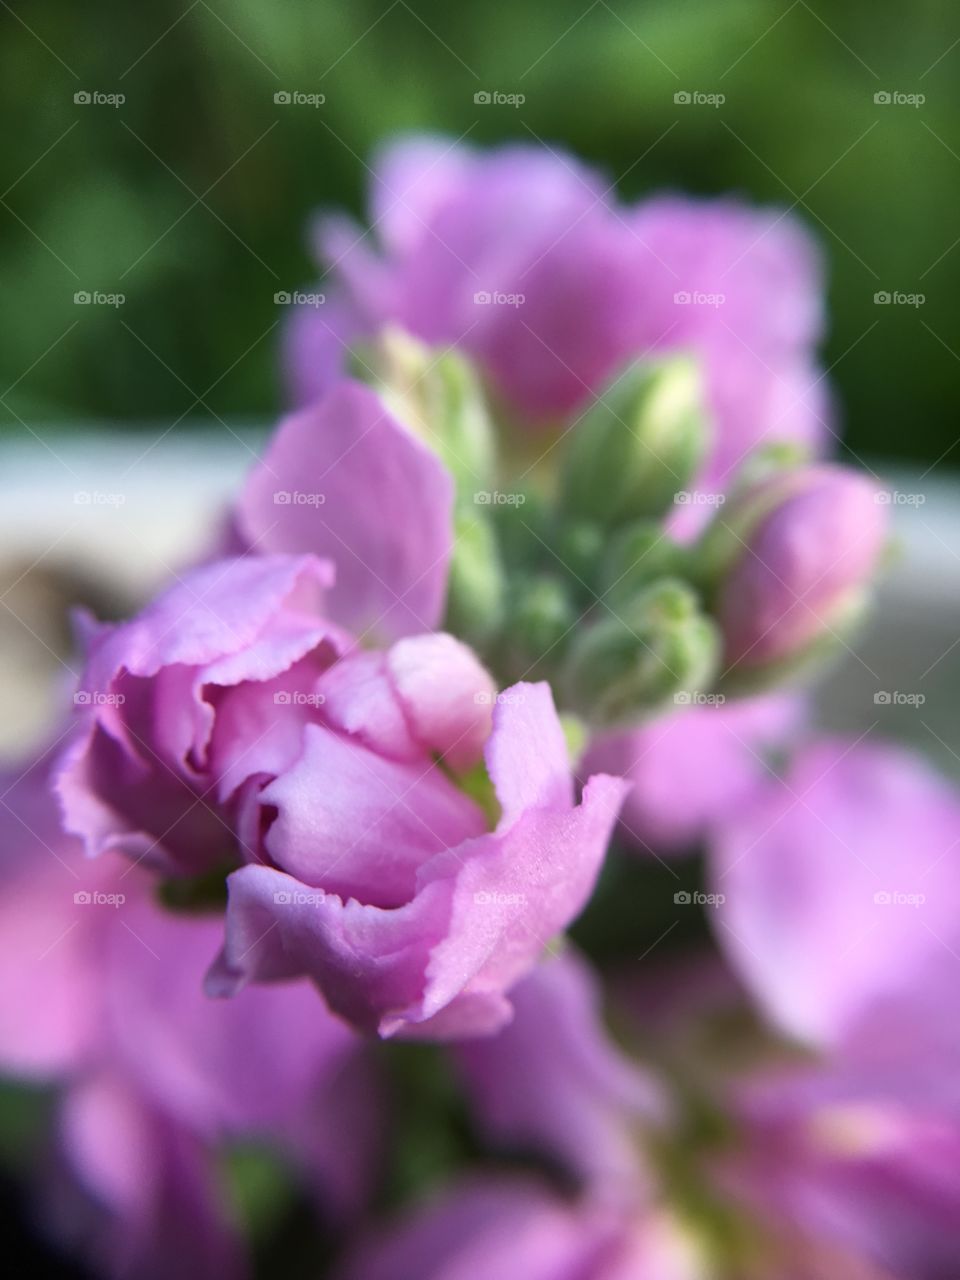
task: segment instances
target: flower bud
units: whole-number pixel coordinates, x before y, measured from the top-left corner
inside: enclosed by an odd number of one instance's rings
[[[612,610],[622,612],[639,593],[653,582],[664,577],[687,577],[690,569],[690,554],[688,549],[677,544],[668,536],[661,522],[635,521],[621,527],[608,539],[600,561],[602,597]]]
[[[492,486],[495,470],[495,446],[492,426],[480,383],[469,361],[452,349],[438,353],[397,327],[386,329],[374,351],[368,352],[361,375],[372,379],[387,405],[408,428],[437,453],[453,475],[462,495]]]
[[[643,590],[622,616],[610,615],[579,633],[573,641],[561,681],[565,705],[588,720],[595,727],[607,728],[631,725],[669,700],[679,691],[710,687],[720,647],[715,625],[701,612],[697,596],[686,584],[674,579],[664,579]]]
[[[576,625],[578,613],[568,585],[552,574],[519,576],[513,583],[510,594],[508,634],[504,637],[504,651],[500,658],[511,677],[518,679],[549,678],[555,670]]]
[[[862,613],[885,541],[886,509],[877,501],[877,486],[865,476],[837,465],[817,465],[774,476],[743,494],[727,518],[718,517],[737,533],[716,589],[716,611],[723,635],[728,674],[741,683],[754,685],[786,676],[834,648]]]
[[[502,625],[504,614],[506,581],[494,529],[481,508],[467,509],[461,505],[454,516],[455,536],[448,580],[445,625],[447,629],[483,650]]]
[[[561,501],[565,516],[597,521],[608,528],[639,517],[662,515],[669,507],[675,495],[688,487],[699,468],[706,445],[705,413],[702,402],[700,375],[696,363],[688,357],[675,357],[662,361],[637,363],[629,367],[602,395],[573,430],[562,468]]]

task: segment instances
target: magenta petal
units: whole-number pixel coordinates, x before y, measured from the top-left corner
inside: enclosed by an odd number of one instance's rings
[[[515,1018],[500,1034],[465,1044],[457,1050],[477,1121],[490,1137],[511,1149],[523,1145],[556,1157],[581,1178],[612,1193],[632,1195],[644,1177],[639,1144],[630,1128],[661,1113],[665,1102],[653,1080],[618,1049],[600,1019],[600,984],[587,963],[569,946],[561,954],[544,960],[512,990]]]
[[[960,800],[946,783],[905,750],[828,740],[804,751],[783,780],[772,780],[755,801],[723,825],[713,852],[713,888],[726,897],[717,914],[719,940],[736,970],[772,1019],[797,1038],[823,1046],[839,1045],[880,1005],[886,1006],[889,1025],[910,1026],[921,1010],[948,1026],[956,1025],[957,951],[960,941]]]
[[[765,755],[774,747],[783,744],[802,718],[802,703],[797,696],[772,695],[713,706],[682,707],[655,718],[636,730],[601,735],[592,743],[582,764],[583,773],[602,771],[625,777],[632,785],[623,807],[621,834],[639,853],[658,854],[683,852],[695,846],[725,815],[734,815],[769,773]]]
[[[338,1276],[338,1280],[482,1280],[505,1280],[523,1276],[524,1280],[613,1280],[620,1277],[610,1266],[619,1251],[619,1223],[610,1215],[567,1203],[530,1179],[514,1177],[498,1181],[476,1179],[455,1185],[422,1206],[390,1231],[382,1231],[365,1241]],[[635,1280],[646,1273],[634,1272]]]
[[[185,1280],[201,1280],[212,1275],[238,1280],[247,1275],[238,1234],[218,1181],[211,1152],[192,1134],[153,1109],[119,1080],[106,1073],[92,1077],[73,1089],[66,1099],[61,1126],[65,1153],[73,1171],[103,1217],[99,1235],[101,1270],[110,1276],[135,1276],[140,1280],[166,1280],[173,1274]]]
[[[420,870],[421,893],[439,883],[454,883],[448,934],[431,952],[422,1015],[429,1018],[462,991],[472,994],[508,990],[537,960],[557,935],[583,910],[595,884],[626,788],[622,781],[598,774],[587,783],[580,806],[565,810],[529,809],[509,828],[437,856]]]
[[[351,629],[384,639],[432,629],[440,621],[445,599],[447,570],[452,547],[453,481],[438,457],[396,421],[371,389],[356,383],[343,382],[318,404],[283,420],[264,457],[249,478],[238,507],[239,528],[257,551],[311,552],[333,558],[337,565],[337,581],[330,595],[330,614]]]
[[[479,760],[491,730],[491,712],[496,693],[492,678],[468,647],[445,632],[402,639],[387,653],[387,666],[391,680],[417,740],[425,752],[434,753],[455,770],[467,769]]]
[[[503,812],[501,830],[527,808],[569,807],[572,801],[573,784],[568,752],[561,724],[555,710],[550,686],[542,682],[536,684],[518,683],[499,694],[493,717],[494,728],[485,750],[487,768]]]
[[[275,864],[307,885],[322,887],[324,891],[379,906],[399,906],[413,895],[417,870],[430,856],[483,831],[484,819],[478,807],[427,760],[403,763],[388,759],[323,727],[309,725],[304,729],[302,753],[298,761],[264,789],[260,802],[278,812],[265,838],[266,848]]]

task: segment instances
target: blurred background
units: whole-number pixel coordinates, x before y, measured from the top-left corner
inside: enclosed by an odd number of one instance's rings
[[[473,6],[430,0],[163,0],[145,7],[104,0],[93,7],[57,0],[36,6],[13,0],[0,6],[0,99],[6,124],[0,177],[0,262],[6,321],[0,352],[0,422],[4,431],[94,419],[153,431],[159,418],[265,418],[277,409],[275,295],[314,278],[303,232],[309,213],[321,203],[361,212],[371,150],[400,128],[437,129],[479,143],[541,138],[570,148],[605,170],[628,198],[665,186],[706,193],[734,191],[752,200],[790,206],[819,235],[829,259],[831,326],[825,354],[843,405],[851,448],[930,465],[954,442],[960,388],[960,128],[960,14],[948,0],[917,0],[907,8],[886,0],[725,0],[488,0]],[[275,92],[325,94],[323,107],[274,104]],[[480,90],[525,95],[523,106],[474,104]],[[924,294],[922,305],[874,305],[875,292]],[[81,291],[125,295],[123,306],[73,304]],[[682,91],[724,95],[720,107],[675,104]],[[123,104],[73,102],[76,94],[124,95]]]
[[[6,124],[0,168],[0,258],[5,324],[0,356],[0,638],[16,672],[2,691],[0,750],[23,748],[23,723],[42,723],[57,680],[70,681],[63,599],[84,599],[102,616],[123,611],[196,550],[203,516],[235,484],[280,402],[276,357],[284,308],[274,297],[316,280],[305,228],[318,206],[340,206],[361,218],[375,146],[398,130],[427,129],[486,145],[514,139],[563,145],[602,169],[628,199],[669,187],[789,207],[819,237],[827,262],[829,331],[823,354],[838,400],[846,454],[923,502],[894,510],[906,553],[892,572],[878,623],[824,697],[827,714],[846,729],[874,714],[873,690],[936,690],[923,711],[891,701],[882,715],[960,773],[955,691],[960,647],[960,516],[953,479],[960,403],[960,12],[945,0],[916,0],[907,11],[887,0],[726,0],[487,0],[471,7],[432,0],[162,0],[150,6],[49,0],[41,7],[0,0],[0,99]],[[521,105],[475,102],[482,92],[523,96]],[[718,105],[676,100],[699,93]]]

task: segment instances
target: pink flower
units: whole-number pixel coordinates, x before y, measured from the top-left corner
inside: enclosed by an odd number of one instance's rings
[[[453,479],[438,457],[395,419],[375,393],[361,384],[340,380],[320,402],[281,421],[237,501],[234,521],[242,543],[255,553],[311,553],[331,559],[338,567],[328,595],[330,615],[370,645],[438,627],[444,610],[449,562],[453,546]]]
[[[605,774],[590,779],[577,806],[565,742],[547,685],[518,684],[499,696],[483,755],[500,817],[491,832],[484,812],[424,755],[410,763],[384,754],[385,742],[367,741],[320,725],[306,727],[300,758],[258,795],[265,865],[250,865],[230,875],[226,943],[209,989],[227,995],[247,982],[310,974],[333,1009],[354,1024],[387,1036],[400,1032],[448,1038],[490,1033],[509,1019],[512,1011],[506,993],[584,906],[592,890],[625,787]],[[363,711],[364,683],[343,681],[340,729]]]
[[[478,1127],[488,1140],[507,1149],[525,1148],[555,1158],[595,1193],[610,1199],[632,1198],[651,1178],[636,1135],[644,1127],[664,1124],[669,1109],[659,1082],[613,1042],[601,1019],[601,986],[591,967],[569,946],[558,956],[545,961],[513,990],[514,1020],[497,1035],[461,1044],[455,1051]]]
[[[629,1214],[585,1199],[568,1201],[529,1177],[466,1179],[367,1241],[337,1274],[338,1280],[392,1280],[399,1276],[428,1280],[496,1280],[521,1275],[527,1280],[637,1280],[647,1276],[661,1280],[706,1280],[707,1272],[680,1225],[647,1204],[632,1205]]]
[[[805,231],[782,212],[749,208],[734,201],[659,197],[628,208],[616,202],[609,184],[568,155],[543,147],[512,145],[485,153],[438,138],[420,137],[395,142],[375,160],[370,210],[380,247],[343,219],[321,220],[315,237],[319,259],[336,281],[332,308],[298,308],[288,330],[284,360],[293,399],[302,404],[325,392],[343,365],[346,348],[391,321],[433,344],[455,344],[480,361],[497,390],[523,418],[539,421],[577,415],[627,361],[656,352],[691,351],[703,360],[715,432],[713,449],[698,483],[705,489],[725,490],[744,455],[760,443],[790,440],[819,447],[829,432],[829,405],[812,352],[822,330],[821,272],[817,254]]]
[[[868,590],[885,541],[887,508],[879,503],[877,485],[859,473],[834,465],[821,465],[776,475],[747,491],[719,519],[722,530],[731,530],[731,563],[720,585],[718,610],[726,645],[726,661],[744,671],[800,658],[817,642],[824,643],[845,630],[856,617]]]
[[[58,783],[69,826],[93,854],[115,848],[168,872],[197,875],[246,861],[252,864],[231,876],[226,945],[211,988],[230,993],[249,980],[311,975],[333,1009],[358,1026],[390,1035],[406,1024],[429,1023],[428,1035],[454,1036],[488,1031],[510,1017],[505,992],[581,909],[591,891],[622,796],[623,784],[602,776],[590,782],[576,806],[564,739],[547,687],[518,685],[496,698],[491,678],[467,648],[444,633],[404,637],[384,652],[358,649],[340,628],[324,620],[324,590],[333,580],[329,566],[312,558],[275,555],[215,563],[185,576],[129,623],[95,632],[81,685],[86,695],[79,735],[66,754]],[[455,779],[485,756],[500,815],[494,832],[485,811]]]
[[[764,754],[784,741],[802,717],[801,705],[796,697],[772,696],[680,707],[634,730],[600,735],[593,741],[582,765],[585,771],[603,770],[626,778],[632,785],[624,803],[619,832],[626,844],[648,854],[682,853],[691,849],[727,814],[735,814],[767,772]]]
[[[960,801],[950,786],[910,753],[894,747],[827,740],[803,750],[783,778],[770,778],[752,801],[722,824],[711,853],[712,887],[725,898],[717,914],[719,943],[772,1022],[794,1037],[811,1045],[881,1055],[890,1071],[900,1057],[907,1075],[943,1073],[939,1088],[960,1096],[952,1081],[957,1037],[949,1010],[956,1006],[956,951],[960,941]],[[877,1032],[882,1024],[901,1028],[885,1046]]]
[[[323,618],[324,591],[333,583],[332,566],[309,557],[265,556],[214,563],[180,578],[133,619],[117,626],[88,628],[87,660],[75,696],[80,724],[57,780],[68,831],[82,837],[90,855],[115,849],[171,874],[199,874],[238,859],[237,834],[222,810],[246,780],[264,769],[276,769],[297,756],[300,727],[314,709],[309,694],[320,675],[352,642],[346,633]],[[282,716],[273,704],[273,692],[283,692],[289,705]],[[269,692],[269,711],[260,696]]]
[[[83,1230],[82,1245],[108,1275],[153,1277],[245,1274],[244,1246],[224,1193],[218,1161],[234,1142],[265,1142],[277,1150],[324,1213],[354,1215],[370,1191],[378,1145],[376,1129],[381,1110],[377,1082],[361,1041],[321,1007],[308,983],[246,992],[234,1003],[211,1002],[202,995],[202,976],[223,935],[218,915],[170,912],[157,902],[153,877],[112,853],[87,863],[77,842],[62,835],[49,802],[49,763],[39,762],[18,779],[6,778],[2,829],[5,888],[0,919],[0,1070],[16,1079],[55,1085],[59,1091],[58,1158],[78,1203],[62,1222],[50,1209],[47,1224],[58,1235]]]

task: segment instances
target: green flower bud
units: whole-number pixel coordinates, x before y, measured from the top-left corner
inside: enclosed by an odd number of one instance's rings
[[[644,588],[656,580],[666,577],[685,577],[688,571],[689,551],[668,538],[661,522],[637,521],[624,526],[608,539],[601,561],[601,593],[605,602],[612,611],[622,613]]]
[[[502,625],[504,616],[506,581],[494,530],[483,508],[459,505],[455,515],[454,523],[455,539],[448,581],[445,628],[484,652]]]
[[[579,613],[567,584],[552,575],[516,578],[511,585],[508,613],[509,619],[501,660],[504,671],[511,680],[549,678],[556,669],[574,632]]]
[[[391,327],[384,331],[376,348],[365,356],[361,375],[374,382],[391,411],[440,456],[456,480],[458,492],[468,495],[491,486],[495,474],[496,452],[492,425],[479,380],[468,360],[451,349],[434,351],[399,328]]]
[[[610,614],[578,634],[572,643],[560,682],[563,703],[598,728],[626,727],[666,705],[678,691],[708,689],[717,667],[720,645],[715,625],[701,612],[697,596],[686,584],[674,579],[662,579],[641,593],[622,616]]]
[[[689,357],[673,357],[666,360],[633,364],[608,388],[573,429],[562,465],[560,506],[566,516],[595,521],[608,528],[632,519],[660,516],[669,508],[676,494],[689,487],[702,462],[707,436],[699,369]]]

